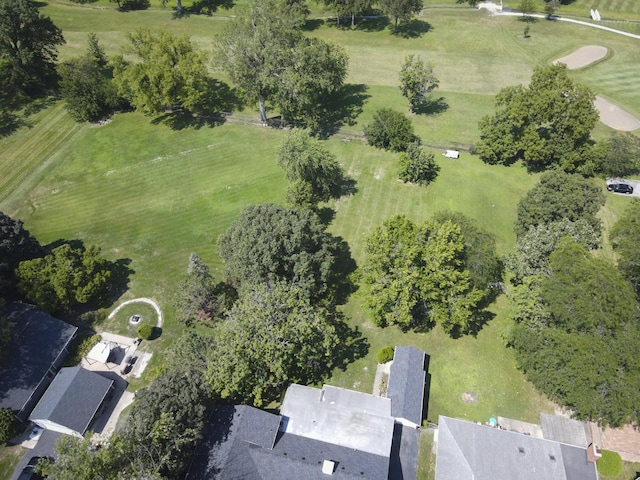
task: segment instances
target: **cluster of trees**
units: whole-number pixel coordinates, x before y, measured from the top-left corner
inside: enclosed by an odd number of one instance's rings
[[[625,277],[623,250],[637,257],[637,232],[632,226],[632,210],[612,230],[612,243],[620,248],[620,269],[612,262],[594,255],[589,251],[599,247],[601,242],[601,226],[596,214],[605,201],[602,192],[592,181],[576,174],[553,171],[544,174],[539,183],[518,204],[517,237],[515,252],[507,257],[506,263],[514,283],[509,292],[511,315],[515,322],[509,341],[515,352],[520,367],[537,387],[555,401],[570,407],[578,418],[593,420],[616,427],[637,417],[639,412],[631,399],[640,386],[640,364],[635,359],[639,340],[640,312],[632,284]]]
[[[473,330],[474,316],[485,299],[492,295],[492,290],[501,280],[502,267],[495,251],[495,240],[462,214],[442,213],[433,220],[418,226],[406,217],[399,215],[387,220],[368,237],[365,248],[367,260],[362,270],[365,303],[371,310],[374,322],[381,326],[395,324],[405,329],[427,329],[438,323],[447,333],[456,336]]]
[[[538,171],[550,168],[559,168],[567,172],[575,172],[593,176],[606,154],[604,146],[591,140],[590,134],[600,115],[594,105],[595,95],[588,87],[576,83],[568,76],[565,64],[540,66],[535,69],[528,88],[521,85],[502,88],[496,98],[496,114],[482,118],[479,124],[480,136],[477,151],[483,161],[492,164],[508,164],[521,159],[529,170]]]

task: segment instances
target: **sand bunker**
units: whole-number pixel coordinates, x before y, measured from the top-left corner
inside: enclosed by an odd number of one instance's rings
[[[611,103],[599,96],[596,96],[595,105],[600,114],[600,121],[608,126],[617,130],[626,131],[632,131],[640,128],[640,121],[635,117],[626,111]]]
[[[568,69],[576,69],[584,67],[605,57],[608,51],[606,47],[591,45],[580,48],[569,55],[558,59],[553,62],[554,64],[561,63],[566,64]]]

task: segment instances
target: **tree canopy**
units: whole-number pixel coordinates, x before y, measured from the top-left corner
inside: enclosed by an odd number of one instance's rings
[[[394,151],[405,151],[410,144],[417,141],[413,126],[409,118],[397,111],[387,108],[381,108],[376,111],[373,117],[373,121],[365,127],[364,132],[368,144],[378,148]]]
[[[550,171],[542,175],[539,183],[520,200],[517,211],[518,215],[515,227],[516,236],[521,237],[532,227],[565,219],[575,222],[582,219],[591,225],[599,236],[601,227],[596,215],[605,200],[601,189],[596,186],[592,180],[584,178],[577,174],[568,174],[561,171]]]
[[[400,90],[409,102],[409,112],[414,113],[418,107],[428,101],[430,93],[439,86],[439,81],[434,75],[432,66],[424,62],[420,57],[410,54],[405,59],[400,71]]]
[[[470,271],[463,269],[464,243],[459,226],[449,220],[442,223],[426,222],[420,227],[404,216],[398,215],[386,221],[367,238],[365,248],[367,259],[363,269],[365,303],[371,309],[374,322],[381,326],[396,324],[404,328],[427,328],[438,322],[447,333],[458,334],[467,331],[476,306],[483,296],[482,291],[472,286]]]
[[[339,197],[344,178],[344,174],[335,156],[325,148],[320,141],[310,136],[309,130],[294,129],[285,137],[278,153],[278,163],[284,170],[290,184],[300,182],[307,184],[311,192],[311,203],[316,203],[322,201],[327,201],[331,198]]]
[[[146,114],[157,114],[169,109],[182,109],[196,113],[204,111],[208,106],[210,81],[207,70],[205,54],[197,49],[186,36],[178,36],[167,31],[155,33],[148,29],[140,29],[128,35],[128,43],[123,50],[123,54],[132,55],[138,60],[134,62],[125,61],[122,55],[114,57],[114,79],[120,95],[129,100],[132,105]]]
[[[634,175],[640,173],[640,137],[628,132],[614,132],[612,136],[606,141],[606,156],[603,160],[602,164],[598,169],[599,173],[616,177],[623,177],[629,175]]]
[[[325,227],[313,212],[285,208],[274,204],[251,205],[242,211],[239,217],[219,239],[219,253],[224,262],[227,278],[236,288],[246,285],[285,280],[305,289],[313,298],[320,298],[330,293],[337,244],[335,238],[325,232]]]
[[[56,74],[55,63],[57,59],[57,47],[65,43],[61,30],[52,22],[50,18],[40,14],[36,3],[31,0],[0,0],[0,60],[0,68],[3,72],[0,77],[9,82],[9,89],[31,93],[38,89],[48,86],[57,78]]]
[[[435,158],[433,152],[426,152],[417,142],[413,142],[407,146],[407,151],[400,153],[399,167],[399,178],[406,183],[414,183],[419,185],[426,186],[433,182],[436,178],[440,169],[439,165],[435,162]]]
[[[587,87],[576,83],[568,76],[565,64],[540,66],[535,69],[528,88],[521,85],[502,88],[496,98],[496,111],[494,115],[484,117],[479,124],[481,138],[476,148],[482,160],[491,164],[508,164],[521,158],[528,168],[535,171],[558,167],[568,172],[577,172],[592,176],[601,162],[602,149],[594,147],[589,135],[600,115],[593,104],[596,95]]]
[[[214,392],[219,392],[222,398],[234,400],[248,400],[258,407],[276,397],[287,382],[312,383],[321,380],[320,375],[330,370],[326,366],[333,364],[333,353],[340,341],[333,323],[334,313],[324,308],[312,304],[307,291],[288,281],[276,281],[254,285],[241,291],[239,299],[229,313],[227,319],[217,326],[212,357],[209,362],[207,377]]]
[[[0,290],[6,292],[14,287],[16,283],[14,271],[21,261],[28,260],[38,257],[42,254],[42,248],[36,239],[25,229],[22,221],[14,219],[0,211]]]
[[[420,13],[423,7],[423,0],[382,0],[379,4],[384,14],[393,19],[394,23],[393,31],[397,31],[398,23],[409,21],[413,15]]]
[[[51,254],[38,258],[21,262],[15,272],[18,279],[18,287],[27,299],[37,304],[41,308],[49,312],[54,312],[61,309],[70,309],[76,305],[98,300],[108,291],[111,274],[111,262],[101,257],[99,247],[91,245],[86,248],[74,248],[69,244],[64,244],[52,250]]]
[[[610,239],[615,252],[617,256],[617,264],[627,280],[634,286],[636,292],[640,294],[640,202],[634,200],[614,225],[610,232]]]

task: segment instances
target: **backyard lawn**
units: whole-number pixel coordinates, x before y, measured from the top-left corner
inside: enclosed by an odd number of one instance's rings
[[[587,42],[610,48],[610,59],[571,74],[632,113],[640,114],[640,92],[631,85],[640,74],[640,51],[637,41],[588,28],[543,21],[532,24],[530,39],[522,39],[522,23],[514,18],[494,18],[471,9],[428,9],[418,22],[424,33],[414,38],[403,38],[364,22],[354,30],[337,28],[321,21],[308,34],[343,43],[350,57],[349,83],[354,93],[348,102],[355,117],[326,142],[350,176],[357,181],[357,193],[330,204],[336,213],[329,231],[347,241],[358,265],[364,263],[363,240],[387,218],[400,212],[419,222],[444,209],[463,212],[495,235],[500,255],[508,252],[514,245],[513,225],[518,201],[538,180],[520,167],[487,166],[465,151],[457,161],[440,156],[444,147],[459,146],[467,150],[478,138],[477,121],[493,109],[493,97],[503,86],[527,82],[534,67],[566,54]],[[183,329],[174,320],[173,297],[193,251],[209,264],[217,280],[222,278],[222,264],[216,252],[216,240],[247,204],[285,201],[285,176],[276,163],[276,153],[285,132],[244,123],[258,119],[253,108],[234,113],[224,125],[179,128],[136,113],[119,114],[103,126],[74,123],[58,101],[23,116],[24,126],[0,140],[0,210],[24,221],[27,228],[43,243],[74,239],[99,245],[109,259],[126,259],[132,272],[127,292],[121,300],[147,296],[158,300],[165,314],[162,336],[149,345],[155,352],[151,367],[162,364],[162,352]],[[476,336],[451,339],[438,328],[428,333],[405,333],[395,328],[380,329],[372,325],[357,293],[343,308],[349,323],[361,331],[370,344],[367,356],[354,362],[344,371],[336,371],[329,383],[371,392],[377,350],[387,345],[415,345],[430,355],[429,420],[436,421],[439,413],[482,421],[496,414],[536,422],[538,413],[553,407],[524,380],[502,338],[509,327],[504,296],[491,307],[493,317]],[[437,181],[426,189],[402,184],[396,179],[397,155],[367,147],[359,136],[377,108],[387,105],[405,112],[408,105],[397,89],[397,74],[404,56],[417,52],[432,63],[441,84],[434,94],[435,108],[411,118],[425,145],[433,147],[441,171]],[[110,55],[124,45],[126,33],[140,26],[188,34],[207,50],[226,20],[220,17],[191,16],[175,21],[167,8],[122,14],[111,8],[93,8],[50,3],[42,9],[63,31],[68,43],[60,49],[62,60],[78,54],[85,49],[86,33],[94,30]],[[601,215],[609,227],[625,205],[613,198]],[[102,326],[125,334],[132,308]],[[211,71],[217,78],[226,79],[212,62]],[[607,136],[610,130],[599,126],[598,136]],[[475,401],[465,404],[464,393]]]

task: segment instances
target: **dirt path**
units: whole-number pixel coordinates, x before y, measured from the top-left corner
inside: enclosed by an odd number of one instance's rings
[[[134,303],[145,303],[150,305],[156,310],[158,320],[156,326],[159,328],[161,328],[163,324],[163,317],[162,312],[159,306],[153,299],[145,298],[138,298],[129,300],[122,303],[111,312],[107,318],[112,319],[122,307]]]

